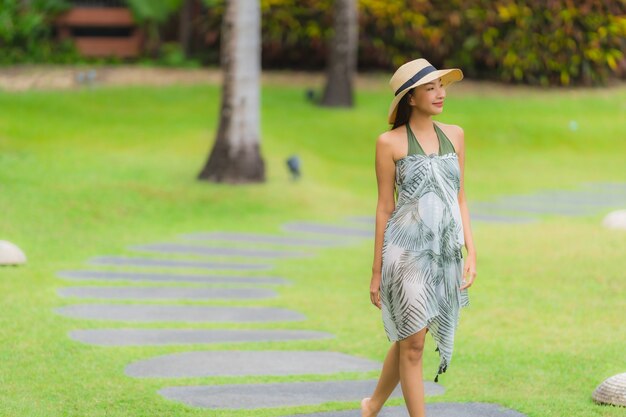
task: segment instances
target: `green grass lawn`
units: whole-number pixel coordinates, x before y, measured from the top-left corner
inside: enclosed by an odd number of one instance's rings
[[[86,259],[96,255],[128,254],[128,245],[173,240],[181,233],[212,230],[278,232],[280,224],[294,219],[336,222],[349,215],[375,215],[374,141],[384,129],[390,94],[386,87],[358,91],[355,110],[318,108],[304,100],[303,88],[264,86],[262,97],[262,150],[266,161],[268,182],[258,185],[219,185],[195,181],[215,136],[220,87],[204,86],[156,88],[115,88],[60,92],[0,93],[0,238],[20,245],[30,260],[25,267],[0,269],[0,362],[0,416],[265,416],[356,407],[357,402],[276,410],[230,412],[195,409],[162,399],[155,391],[163,387],[176,385],[363,378],[377,377],[377,372],[318,376],[167,379],[131,379],[122,372],[130,361],[178,351],[210,349],[311,349],[332,350],[382,361],[388,345],[378,310],[370,305],[368,293],[374,241],[365,241],[354,246],[320,250],[318,257],[277,261],[275,274],[293,280],[293,286],[276,287],[281,297],[272,300],[240,302],[235,304],[278,306],[299,310],[309,318],[303,322],[246,325],[147,323],[132,324],[68,319],[52,313],[54,307],[85,302],[57,297],[57,288],[76,284],[56,278],[55,271],[84,268]],[[590,394],[603,379],[626,370],[626,275],[623,268],[626,233],[606,230],[599,225],[604,213],[583,217],[548,216],[533,224],[511,225],[474,222],[472,226],[478,255],[477,280],[470,292],[471,307],[463,310],[451,365],[440,379],[447,392],[428,401],[477,401],[501,403],[533,417],[624,416],[624,409],[595,405]],[[466,91],[449,90],[445,112],[438,120],[463,126],[466,138],[466,191],[469,201],[485,201],[500,196],[554,188],[573,189],[585,181],[626,181],[626,88],[592,91],[506,91],[481,94],[480,87]],[[329,340],[156,347],[95,347],[71,341],[66,334],[72,329],[130,327],[290,328],[329,331],[338,337]],[[292,152],[302,156],[304,177],[298,182],[290,181],[284,161]],[[424,361],[424,378],[434,379],[439,359],[429,335]],[[569,130],[570,120],[578,121],[578,130]],[[403,404],[400,398],[387,404]]]

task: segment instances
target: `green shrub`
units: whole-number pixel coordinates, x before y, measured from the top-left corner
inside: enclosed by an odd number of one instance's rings
[[[618,63],[625,58],[623,52],[626,48],[626,2],[618,0],[584,0],[573,2],[564,0],[550,1],[539,0],[511,1],[490,1],[480,0],[467,7],[463,12],[468,24],[461,38],[456,37],[463,47],[463,51],[456,51],[452,56],[474,75],[497,76],[506,81],[524,82],[534,84],[601,84],[612,72],[618,74]]]
[[[359,67],[393,70],[408,60],[424,56],[436,66],[459,66],[468,76],[539,85],[602,84],[610,74],[618,74],[618,63],[624,59],[623,52],[626,48],[626,3],[622,0],[582,0],[575,2],[563,0],[450,0],[437,2],[433,0],[359,0]],[[263,67],[323,68],[326,61],[327,43],[332,35],[332,0],[262,0]],[[204,0],[211,7],[206,18],[206,31],[212,35],[219,31],[224,2],[219,0]],[[208,37],[215,39],[213,45],[217,46],[217,35]]]
[[[125,0],[125,2],[133,14],[135,21],[141,25],[147,35],[147,39],[145,47],[150,55],[156,57],[160,55],[161,42],[160,30],[160,26],[164,24],[170,16],[180,9],[181,4],[181,0]]]
[[[422,56],[438,67],[460,67],[470,77],[539,85],[602,84],[610,75],[626,75],[626,2],[622,0],[550,0],[449,0],[437,2],[433,0],[359,0],[359,68],[394,70],[404,62]],[[262,64],[264,68],[320,69],[326,65],[328,42],[332,38],[333,0],[260,0],[262,17]],[[52,41],[51,22],[55,15],[69,6],[67,0],[0,0],[0,64],[31,62],[76,62],[81,60],[70,42]],[[160,37],[157,28],[180,6],[180,0],[126,0],[138,20],[148,27],[154,57],[164,65],[189,64],[173,46],[159,54]],[[219,35],[225,0],[202,0],[209,9],[200,27],[208,44],[203,53],[205,63],[219,64]]]
[[[143,65],[150,66],[175,67],[178,68],[201,68],[201,63],[192,58],[186,57],[179,43],[175,42],[167,42],[163,44],[162,43],[158,57],[154,58],[147,56],[141,57],[137,62]]]
[[[0,0],[0,64],[4,65],[20,63],[45,62],[60,63],[76,60],[78,56],[71,42],[58,42],[52,39],[52,19],[70,5],[64,0],[33,0],[26,3],[19,0]]]

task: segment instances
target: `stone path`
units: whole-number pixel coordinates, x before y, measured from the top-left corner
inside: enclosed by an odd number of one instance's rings
[[[273,258],[306,257],[313,256],[313,254],[308,252],[264,249],[246,248],[226,248],[199,246],[171,243],[158,243],[160,244],[138,245],[130,247],[131,250],[143,251],[173,254],[185,254],[211,256],[233,256],[250,257]]]
[[[426,403],[426,413],[428,417],[525,417],[525,415],[513,410],[494,404],[472,402],[466,403]],[[360,416],[358,409],[352,410],[335,411],[306,414],[301,414],[286,416],[284,417],[356,417]],[[402,406],[384,407],[377,417],[409,417],[406,407]]]
[[[165,397],[192,406],[209,408],[248,409],[310,405],[317,405],[332,401],[358,401],[365,396],[364,393],[371,393],[376,386],[377,380],[340,380],[338,381],[291,382],[251,384],[238,384],[203,386],[180,386],[161,389],[159,393]],[[425,385],[425,394],[430,396],[444,393],[444,387],[426,380]],[[390,398],[402,397],[401,386],[397,385]]]
[[[506,223],[522,223],[535,222],[539,220],[538,215],[551,215],[572,216],[591,215],[614,208],[622,208],[626,206],[626,183],[590,183],[585,183],[577,190],[546,190],[524,195],[504,196],[489,202],[469,202],[470,217],[472,222]],[[373,216],[354,216],[347,219],[355,224],[373,226],[375,220]]]
[[[296,321],[304,320],[305,316],[298,312],[286,309],[266,307],[243,307],[231,306],[225,307],[203,306],[159,305],[117,304],[113,305],[101,304],[82,304],[56,308],[55,312],[68,317],[83,319],[119,321],[148,322],[170,321],[179,322],[251,322]]]
[[[180,235],[184,239],[205,241],[222,242],[266,243],[269,244],[295,246],[319,246],[323,247],[334,246],[353,243],[355,240],[344,240],[335,238],[329,239],[323,239],[307,237],[286,236],[262,234],[223,232],[212,232],[208,233],[195,233]]]
[[[367,238],[372,237],[372,232],[369,228],[367,229],[355,227],[347,227],[339,225],[330,225],[311,222],[289,222],[282,226],[283,230],[293,232],[298,232],[336,236],[334,235],[341,236],[360,237]]]
[[[285,285],[291,282],[281,277],[248,276],[214,275],[179,274],[159,273],[123,272],[115,271],[92,271],[79,270],[75,271],[63,271],[56,273],[59,277],[70,280],[84,280],[91,281],[96,280],[119,281],[139,281],[162,282],[208,283],[215,284],[245,284],[249,285],[266,284],[270,284]]]
[[[60,296],[65,297],[85,298],[108,299],[135,299],[158,300],[184,299],[193,300],[228,299],[260,299],[276,297],[277,293],[273,289],[259,288],[216,288],[174,287],[65,287],[57,291]]]
[[[94,258],[90,260],[91,264],[124,266],[149,267],[160,267],[179,268],[202,269],[225,270],[257,270],[270,269],[273,267],[268,264],[252,263],[216,262],[208,262],[164,259],[142,258],[134,258],[115,256],[104,256]]]
[[[626,207],[626,183],[595,183],[591,182],[582,184],[577,190],[545,190],[523,195],[504,196],[490,202],[469,202],[469,208],[472,220],[496,221],[513,222],[534,221],[538,220],[537,215],[553,215],[570,216],[591,215],[617,207]]]
[[[290,351],[284,350],[262,351],[203,351],[176,353],[138,361],[128,365],[125,370],[126,375],[137,377],[153,377],[162,378],[218,376],[323,374],[343,372],[371,371],[380,369],[380,364],[370,360],[356,357],[337,352],[315,351]],[[238,364],[235,368],[232,363]]]
[[[65,287],[58,290],[59,297],[128,300],[133,304],[70,304],[53,310],[58,314],[80,320],[107,320],[127,323],[146,322],[221,323],[243,323],[304,321],[306,317],[297,311],[272,307],[235,305],[238,300],[263,300],[278,295],[269,285],[290,285],[290,280],[272,276],[254,276],[255,271],[272,269],[269,263],[249,262],[248,258],[276,259],[315,256],[315,248],[349,244],[373,237],[373,217],[353,216],[336,225],[299,221],[284,223],[282,235],[221,232],[183,234],[181,242],[155,243],[133,246],[129,250],[152,252],[154,257],[102,256],[91,259],[90,264],[115,267],[116,271],[92,269],[58,272],[59,277],[72,281],[108,283],[114,281],[117,286],[95,286]],[[326,381],[304,381],[291,378],[286,382],[246,384],[171,386],[160,389],[158,393],[168,399],[196,407],[232,409],[252,409],[323,404],[330,401],[347,401],[354,405],[371,393],[377,383],[375,379],[338,379],[338,372],[367,372],[380,369],[382,363],[338,352],[279,350],[196,350],[144,358],[127,365],[125,374],[135,378],[191,378],[213,376],[242,376],[263,375],[282,376],[325,375]],[[310,340],[332,338],[332,334],[307,330],[200,328],[148,329],[132,328],[118,329],[77,329],[69,332],[69,337],[79,342],[100,346],[148,346],[270,341],[287,343],[291,340]],[[536,213],[590,213],[612,204],[623,203],[626,189],[601,187],[582,194],[571,193],[544,196],[505,198],[489,205],[479,204],[471,219],[480,221],[517,222],[536,221]],[[520,413],[494,404],[474,403],[435,403],[427,405],[429,416],[464,417],[524,417]],[[210,301],[227,300],[235,304],[224,306],[164,304],[173,300],[190,301]],[[342,417],[359,415],[357,409],[309,414],[299,416]],[[172,268],[221,270],[225,274],[175,273],[167,272]],[[405,406],[385,408],[380,417],[408,416]],[[192,283],[196,286],[133,286],[133,282]],[[426,395],[438,395],[445,391],[441,385],[425,380]],[[206,261],[190,260],[189,256],[217,257]],[[397,398],[403,396],[399,385],[391,396]],[[137,272],[134,268],[152,268],[149,272]],[[242,258],[246,261],[228,261],[228,257]]]
[[[136,329],[98,329],[74,330],[69,333],[70,338],[88,344],[104,346],[166,345],[177,344],[203,344],[233,342],[249,342],[295,340],[308,340],[334,338],[332,334],[324,332],[301,330],[281,330],[265,329],[259,330],[247,329]]]
[[[58,290],[57,293],[62,297],[114,299],[122,300],[126,299],[163,300],[196,300],[227,299],[231,300],[236,299],[243,299],[250,298],[259,299],[276,297],[276,291],[269,288],[206,288],[184,287],[182,288],[172,287],[66,287]]]

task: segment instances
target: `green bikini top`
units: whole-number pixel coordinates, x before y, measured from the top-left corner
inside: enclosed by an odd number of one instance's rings
[[[439,151],[438,155],[441,156],[450,153],[456,153],[454,146],[442,130],[434,123],[433,123],[438,139],[439,147]],[[424,151],[411,130],[408,123],[406,124],[409,148],[408,151],[408,155],[419,154],[426,155]]]

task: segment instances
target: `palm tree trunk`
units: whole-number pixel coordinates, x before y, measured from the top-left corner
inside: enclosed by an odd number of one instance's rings
[[[180,11],[179,22],[179,43],[182,49],[184,55],[187,59],[189,57],[191,38],[192,27],[192,23],[194,0],[183,0]]]
[[[347,107],[353,107],[353,81],[356,69],[358,46],[358,11],[357,0],[335,0],[334,23],[334,37],[329,47],[330,53],[327,69],[325,90],[320,104],[324,106]]]
[[[227,0],[222,26],[221,55],[221,64],[223,75],[223,82],[219,126],[215,142],[205,166],[198,176],[199,179],[217,182],[240,183],[265,181],[265,166],[260,150],[260,80],[261,60],[260,37],[260,8],[258,0]]]

